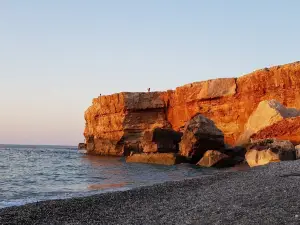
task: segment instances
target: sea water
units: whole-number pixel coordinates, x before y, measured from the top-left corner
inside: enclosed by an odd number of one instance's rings
[[[213,169],[201,169],[188,164],[182,164],[171,166],[155,165],[135,163],[129,164],[125,163],[124,158],[118,157],[109,157],[91,156],[78,152],[76,147],[68,146],[42,146],[0,145],[0,208],[18,205],[39,201],[53,199],[60,199],[83,196],[111,191],[127,190],[133,188],[167,181],[178,180],[194,177],[208,175],[217,172]]]

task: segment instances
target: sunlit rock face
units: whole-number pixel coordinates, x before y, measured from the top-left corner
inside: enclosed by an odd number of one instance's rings
[[[269,126],[268,126],[256,133],[251,136],[251,140],[264,139],[271,138],[275,138],[279,140],[287,140],[291,141],[294,145],[299,145],[300,143],[300,117],[298,116],[299,117],[289,118],[283,119]]]
[[[198,113],[214,121],[216,127],[222,131],[224,135],[225,143],[234,145],[240,135],[244,132],[246,124],[250,116],[257,108],[259,103],[264,100],[270,100],[275,99],[284,106],[290,108],[300,108],[300,62],[263,69],[238,78],[224,78],[193,83],[176,88],[176,89],[163,92],[129,93],[121,93],[95,98],[92,105],[88,108],[85,114],[86,125],[84,135],[86,139],[87,149],[89,153],[107,155],[123,155],[130,151],[139,152],[143,152],[143,147],[141,143],[145,132],[153,129],[157,127],[177,131],[182,131],[185,124]]]
[[[255,111],[251,114],[245,126],[244,132],[241,134],[237,142],[239,144],[245,144],[249,142],[251,136],[254,135],[261,130],[274,124],[286,118],[295,117],[300,116],[300,110],[298,110],[294,108],[287,108],[284,106],[279,102],[275,100],[265,100],[261,102],[260,102],[258,106]],[[264,138],[269,138],[272,136],[270,132],[271,136],[267,137],[268,135],[264,135],[267,136]],[[287,128],[292,131],[293,130],[289,129],[293,127]],[[285,122],[288,123],[288,121]],[[261,136],[263,135],[258,135]]]
[[[144,135],[145,131],[151,130],[155,128],[171,128],[171,124],[167,121],[165,111],[166,107],[164,102],[161,98],[159,92],[153,92],[149,93],[122,93],[99,97],[93,100],[93,104],[89,107],[85,113],[86,126],[84,132],[87,142],[87,149],[90,154],[113,155],[119,156],[124,155],[124,153],[133,151],[136,152],[142,151],[140,143]]]

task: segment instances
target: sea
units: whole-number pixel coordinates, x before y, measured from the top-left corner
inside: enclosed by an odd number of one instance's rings
[[[120,157],[105,157],[88,155],[79,152],[75,146],[24,145],[0,145],[0,208],[23,205],[23,204],[52,199],[61,199],[84,196],[113,191],[120,191],[153,184],[202,176],[210,175],[218,171],[215,169],[202,169],[189,164],[182,164],[171,166],[158,165],[134,163],[130,164],[125,162],[124,158]]]

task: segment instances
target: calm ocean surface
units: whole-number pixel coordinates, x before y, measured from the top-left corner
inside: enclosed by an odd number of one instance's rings
[[[187,164],[183,164],[174,166],[168,166],[144,164],[126,164],[123,158],[89,156],[78,152],[76,147],[58,146],[32,146],[10,145],[0,145],[0,208],[23,204],[43,200],[67,198],[78,196],[84,196],[103,192],[119,190],[125,190],[141,186],[173,180],[179,180],[184,178],[201,176],[213,173],[217,171],[213,169],[200,169]]]

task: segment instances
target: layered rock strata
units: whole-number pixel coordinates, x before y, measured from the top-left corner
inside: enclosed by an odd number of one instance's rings
[[[176,131],[182,131],[185,123],[198,113],[214,121],[216,126],[224,133],[225,142],[229,144],[235,144],[239,136],[243,133],[249,117],[257,107],[260,101],[275,99],[285,106],[295,108],[300,108],[300,62],[263,69],[238,78],[225,78],[193,83],[165,92],[131,93],[121,93],[95,98],[92,105],[85,111],[86,126],[84,134],[87,142],[87,149],[89,153],[108,155],[124,155],[127,151],[144,152],[141,143],[145,132],[157,127],[167,129],[172,129]]]

